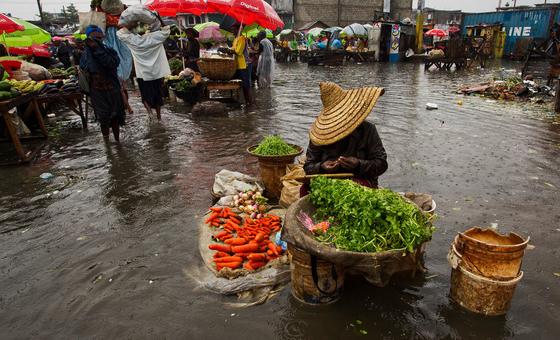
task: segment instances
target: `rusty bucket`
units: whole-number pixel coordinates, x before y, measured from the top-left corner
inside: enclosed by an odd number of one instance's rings
[[[514,294],[516,286],[523,276],[523,272],[519,273],[518,277],[511,280],[505,281],[494,280],[477,275],[470,272],[461,266],[452,269],[450,295],[453,300],[463,307],[473,312],[490,316],[494,316],[506,314],[510,306],[512,298]]]
[[[506,281],[514,279],[518,277],[520,272],[524,251],[529,241],[529,236],[526,240],[514,233],[503,235],[490,228],[485,229],[474,227],[458,235],[455,239],[454,245],[461,256],[461,265],[472,273],[481,276],[492,279]]]
[[[286,165],[294,163],[295,157],[299,156],[303,151],[302,147],[291,144],[290,145],[298,150],[296,153],[283,156],[264,156],[256,154],[252,151],[258,146],[256,145],[252,146],[247,149],[248,153],[258,158],[260,173],[268,198],[280,198],[281,192],[283,185],[281,179],[286,173]]]
[[[291,268],[292,295],[298,300],[302,302],[314,305],[330,304],[338,300],[342,292],[344,283],[344,268],[316,257],[288,243],[288,253],[290,258]]]

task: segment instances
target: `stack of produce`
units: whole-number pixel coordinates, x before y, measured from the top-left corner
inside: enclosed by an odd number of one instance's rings
[[[254,154],[261,156],[281,156],[294,154],[300,151],[298,150],[284,141],[281,137],[275,135],[265,136],[258,146],[250,151]]]
[[[262,218],[266,209],[267,198],[264,197],[261,192],[257,191],[248,191],[244,192],[241,192],[233,197],[233,207],[250,216],[250,218]]]
[[[80,88],[78,83],[76,77],[71,77],[70,79],[58,80],[50,80],[40,81],[45,86],[37,93],[41,96],[63,94],[67,94],[80,92]]]
[[[268,262],[278,258],[282,255],[283,249],[275,244],[271,240],[271,236],[279,231],[281,227],[281,221],[280,217],[270,214],[265,215],[258,219],[252,219],[249,217],[242,218],[234,212],[229,207],[212,207],[210,217],[204,222],[216,229],[213,237],[218,243],[209,244],[209,249],[216,251],[213,256],[213,261],[218,272],[225,268],[229,268],[233,270],[242,268],[248,271],[253,271],[265,266]]]
[[[42,82],[38,82],[31,80],[19,80],[11,79],[6,81],[7,82],[14,88],[18,90],[22,93],[29,93],[39,91],[45,86]]]
[[[53,68],[49,69],[49,73],[50,72],[52,77],[58,79],[67,78],[71,76],[76,75],[76,70],[74,67],[70,67],[66,69],[58,68]]]
[[[8,100],[16,97],[20,95],[21,93],[17,88],[12,86],[12,84],[8,81],[0,81],[0,101]]]
[[[323,232],[316,230],[316,238],[320,241],[334,245],[337,249],[360,252],[377,252],[395,249],[404,249],[412,253],[418,246],[430,239],[434,229],[427,217],[419,208],[398,194],[388,189],[372,189],[357,184],[350,180],[340,180],[323,177],[318,177],[312,180],[310,199],[316,208],[315,219],[322,221],[328,220],[331,226]]]

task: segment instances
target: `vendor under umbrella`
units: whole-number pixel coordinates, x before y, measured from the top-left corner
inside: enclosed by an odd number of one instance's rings
[[[186,67],[198,72],[197,62],[200,57],[200,44],[198,40],[199,33],[195,29],[191,28],[187,28],[185,31],[187,37],[186,42],[183,46],[183,55],[186,60]]]
[[[373,87],[345,90],[332,82],[322,82],[320,86],[323,109],[313,124],[309,135],[310,141],[307,151],[304,169],[307,175],[318,174],[352,173],[354,181],[365,186],[374,188],[378,186],[378,177],[384,173],[388,168],[386,152],[376,129],[375,125],[365,120],[375,105],[380,96],[384,93],[384,89]],[[308,186],[304,185],[301,192],[302,196],[308,193]]]

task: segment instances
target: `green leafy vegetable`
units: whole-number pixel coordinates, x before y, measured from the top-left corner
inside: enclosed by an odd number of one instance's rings
[[[183,92],[193,87],[192,82],[189,80],[181,80],[175,84],[175,90],[181,92]]]
[[[171,58],[169,61],[169,65],[171,72],[171,73],[175,75],[180,73],[183,69],[183,64],[181,60],[177,58]]]
[[[252,152],[258,155],[267,156],[281,156],[286,155],[293,154],[298,152],[298,150],[292,146],[288,144],[279,136],[272,135],[270,136],[266,136],[260,143]]]
[[[364,252],[376,252],[394,249],[405,249],[410,252],[424,242],[430,239],[434,229],[422,211],[413,204],[407,201],[400,195],[388,189],[371,189],[357,184],[350,180],[343,180],[318,177],[312,180],[310,199],[317,209],[315,216],[317,220],[329,219],[332,223],[327,232],[317,237],[321,242],[331,243],[341,250]]]

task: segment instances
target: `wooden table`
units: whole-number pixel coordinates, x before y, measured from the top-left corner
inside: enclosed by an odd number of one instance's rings
[[[226,81],[206,80],[205,83],[205,88],[203,92],[203,96],[202,100],[230,101],[236,102],[240,103],[242,85],[242,81],[237,79],[233,80]],[[213,90],[224,91],[229,91],[231,97],[223,97],[211,98],[209,92]]]
[[[86,110],[84,111],[83,105],[84,99],[84,95],[79,92],[73,92],[71,93],[64,93],[50,94],[36,97],[36,101],[40,108],[41,108],[45,111],[48,104],[53,103],[59,103],[61,102],[73,112],[80,116],[83,128],[87,130],[88,119],[87,100],[86,103]]]
[[[21,143],[20,138],[12,121],[11,115],[9,111],[20,105],[30,103],[24,115],[25,116],[33,113],[38,123],[44,139],[48,138],[48,134],[37,102],[35,94],[25,94],[5,101],[0,101],[0,114],[2,114],[7,130],[9,136],[13,143],[21,162],[28,162],[32,157],[32,152],[26,152]]]

